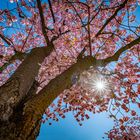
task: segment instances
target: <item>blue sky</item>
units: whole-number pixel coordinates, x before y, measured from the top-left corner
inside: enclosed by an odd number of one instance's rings
[[[48,123],[42,124],[40,134],[37,139],[38,140],[101,140],[104,135],[104,132],[111,129],[113,125],[113,121],[112,120],[108,118],[108,113],[92,114],[90,115],[90,119],[84,121],[82,126],[79,126],[79,125],[75,120],[71,112],[69,112],[66,116],[66,118],[64,119],[60,119],[60,121],[58,122],[53,122],[51,126]]]

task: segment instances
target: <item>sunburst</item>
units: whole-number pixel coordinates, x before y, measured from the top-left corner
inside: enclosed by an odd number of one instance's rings
[[[91,84],[92,91],[93,91],[99,94],[103,94],[104,92],[104,94],[109,92],[110,90],[110,85],[109,81],[107,81],[104,77],[100,76],[95,77],[97,78],[93,77],[94,79]]]
[[[96,95],[106,95],[110,93],[112,88],[111,88],[112,86],[110,85],[112,85],[108,78],[103,75],[98,73],[94,73],[94,72],[93,70],[93,74],[91,70],[90,71],[84,72],[80,77],[80,84],[82,87],[83,88],[92,93],[92,92]]]

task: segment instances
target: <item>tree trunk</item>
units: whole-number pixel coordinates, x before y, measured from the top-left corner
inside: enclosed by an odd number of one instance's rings
[[[1,122],[0,125],[0,140],[35,140],[37,136],[39,133],[41,121],[41,115],[37,116],[37,115],[33,113],[34,114],[30,114],[30,112],[25,114],[24,116],[24,114],[22,106],[21,106],[15,110],[13,111],[15,111],[8,121]],[[27,126],[29,127],[26,127]],[[33,126],[35,127],[32,127]]]
[[[5,140],[3,139],[10,140],[20,140],[28,139],[27,137],[21,137],[19,136],[22,131],[23,126],[28,123],[28,124],[32,123],[32,120],[28,121],[27,122],[27,118],[33,119],[32,114],[29,114],[29,118],[28,116],[27,112],[25,117],[23,110],[25,101],[27,101],[29,97],[33,95],[29,93],[31,89],[33,93],[32,87],[34,82],[35,77],[38,75],[38,70],[39,72],[40,65],[47,56],[52,52],[53,48],[52,46],[48,46],[50,47],[37,48],[33,49],[27,56],[25,59],[12,76],[4,85],[0,87],[0,140]],[[31,138],[29,138],[30,140],[35,139],[36,131],[34,131],[32,135],[30,128],[26,129],[30,132]],[[41,115],[40,115],[36,122],[37,126],[36,128],[32,128],[39,130]]]
[[[40,91],[38,95],[32,96],[29,98],[28,96],[22,100],[14,110],[9,120],[0,122],[0,140],[4,140],[2,139],[9,140],[35,140],[37,136],[39,133],[40,125],[43,113],[44,113],[46,108],[52,103],[55,98],[59,96],[59,95],[63,90],[71,87],[73,83],[73,79],[72,78],[75,73],[80,73],[91,66],[96,64],[94,59],[92,57],[88,57],[81,60],[74,64],[68,69],[64,72],[49,82],[47,86]],[[29,92],[33,92],[32,88]],[[32,93],[27,94],[32,95]]]
[[[9,119],[5,121],[1,121],[0,124],[0,140],[31,140],[35,140],[39,132],[41,121],[41,115],[38,117],[33,117],[34,114],[28,113],[25,114],[23,111],[24,107],[24,104],[31,99],[36,95],[37,87],[38,87],[38,83],[35,81],[34,81],[33,85],[29,91],[27,96],[21,100],[17,107],[16,106],[13,110],[13,112]],[[29,120],[29,118],[36,119],[35,127],[31,128],[33,120]],[[25,130],[29,132],[28,133],[24,131],[23,130],[24,126],[27,126],[24,124],[28,124],[30,126]]]
[[[28,93],[33,83],[35,78],[38,74],[39,69],[41,64],[45,57],[49,55],[52,51],[52,47],[50,46],[48,47],[40,48],[36,48],[31,51],[31,52],[25,59],[12,76],[1,88],[0,86],[0,120],[3,121],[7,121],[12,114],[13,112],[13,108],[18,105],[18,104]]]

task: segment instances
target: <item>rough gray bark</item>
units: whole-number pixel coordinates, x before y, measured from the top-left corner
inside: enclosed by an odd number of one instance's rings
[[[29,140],[27,139],[32,140],[36,139],[37,136],[39,132],[41,121],[41,117],[39,117],[36,123],[34,128],[31,130],[29,127],[27,131],[31,132],[30,133],[26,138],[26,135],[24,136],[24,132],[23,134],[22,128],[28,120],[26,120],[27,116],[25,118],[23,113],[24,103],[26,102],[35,96],[35,92],[36,94],[38,84],[37,84],[35,80],[34,83],[30,90],[29,89],[29,94],[23,98],[19,104],[13,109],[13,113],[9,119],[8,121],[4,121],[0,122],[0,140]],[[31,125],[32,124],[32,120],[31,120],[27,123]],[[23,135],[21,136],[20,132],[21,134],[22,132]]]
[[[1,122],[0,132],[1,132],[0,136],[0,140],[4,139],[11,140],[30,140],[35,139],[39,131],[41,119],[41,117],[45,110],[52,102],[64,89],[69,88],[72,86],[72,75],[76,72],[80,73],[84,70],[89,68],[92,65],[96,65],[96,61],[95,60],[93,57],[85,57],[84,59],[80,60],[78,60],[76,64],[73,64],[70,68],[60,75],[55,78],[56,79],[51,80],[47,86],[37,95],[33,96],[31,100],[27,99],[26,101],[26,98],[22,100],[21,104],[18,104],[18,105],[14,110],[9,120]],[[30,91],[33,92],[32,87]],[[47,94],[46,92],[47,90]]]
[[[48,56],[51,52],[53,48],[50,45],[49,47],[39,48],[33,49],[30,54],[26,57],[22,64],[20,65],[16,71],[8,81],[1,87],[0,88],[0,119],[1,121],[5,121],[8,120],[11,115],[13,111],[13,108],[26,96],[34,81],[34,79],[38,74],[38,70],[39,72],[40,65],[46,56]]]

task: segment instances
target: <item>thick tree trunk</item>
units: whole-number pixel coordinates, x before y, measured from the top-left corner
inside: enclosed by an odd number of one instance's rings
[[[29,99],[31,95],[32,97],[32,94],[30,94],[30,90],[34,91],[31,88],[34,82],[35,77],[38,75],[38,70],[39,72],[40,65],[44,59],[46,57],[52,52],[53,48],[54,47],[50,46],[48,47],[40,48],[36,48],[32,50],[30,54],[29,53],[25,59],[12,76],[4,85],[0,87],[0,140],[5,140],[3,139],[12,140],[25,139],[19,137],[20,132],[22,132],[22,128],[27,121],[26,118],[28,118],[23,116],[23,112],[24,102]],[[29,120],[28,124],[33,122]],[[39,123],[40,125],[40,121],[36,121]],[[32,135],[31,137],[35,137],[35,134],[34,136]],[[38,119],[41,120],[41,118]],[[28,131],[30,129],[29,127]],[[40,127],[35,127],[38,128]],[[18,136],[19,138],[16,137]]]
[[[37,136],[39,133],[41,121],[41,114],[40,116],[36,116],[36,114],[29,114],[27,112],[25,116],[21,107],[17,109],[14,111],[16,111],[13,116],[12,115],[10,119],[8,120],[10,121],[5,121],[0,123],[0,140],[35,140]],[[34,122],[35,122],[34,127],[32,127]],[[26,127],[27,126],[28,124],[28,127]],[[25,130],[25,126],[26,128]]]
[[[34,79],[38,74],[38,70],[39,72],[40,65],[46,56],[47,56],[51,53],[52,49],[52,48],[50,45],[49,47],[43,48],[37,48],[32,50],[30,54],[26,57],[22,64],[20,65],[16,71],[8,81],[1,87],[0,88],[0,119],[1,121],[5,121],[9,119],[13,112],[13,108],[26,96],[34,81]]]
[[[21,107],[20,110],[15,110],[17,111],[16,114],[15,114],[11,117],[9,121],[1,122],[0,125],[0,140],[35,140],[37,136],[39,133],[41,121],[41,114],[40,116],[36,116],[36,114],[30,114],[22,115],[25,114],[21,111]],[[33,127],[33,122],[34,123],[35,123],[33,128],[32,125]],[[26,126],[27,126],[28,126],[27,128]],[[26,128],[25,130],[25,126]]]
[[[27,101],[33,98],[36,94],[37,89],[38,85],[38,84],[35,80],[33,84],[33,85],[29,91],[27,96],[24,96],[26,97],[22,99],[16,108],[14,108],[13,112],[9,119],[6,121],[1,121],[0,124],[0,140],[24,140],[28,139],[31,140],[35,140],[37,135],[38,135],[41,122],[41,114],[37,119],[39,120],[37,120],[34,128],[30,129],[30,127],[27,128],[27,130],[29,133],[29,134],[27,137],[26,132],[24,133],[22,130],[23,129],[25,124],[27,123],[29,126],[33,126],[32,125],[33,120],[28,121],[29,117],[28,116],[32,116],[34,114],[28,114],[24,115],[23,111],[24,105]],[[34,118],[33,116],[32,118]],[[21,134],[22,132],[22,136]],[[24,135],[25,133],[25,136]]]
[[[71,87],[73,83],[73,75],[76,73],[80,73],[85,70],[89,68],[92,65],[96,65],[95,60],[95,59],[91,57],[87,57],[82,60],[80,60],[75,64],[73,64],[70,68],[54,79],[50,81],[46,87],[41,90],[39,94],[32,97],[33,98],[28,99],[28,97],[22,100],[21,102],[14,111],[13,114],[8,121],[5,121],[1,122],[0,127],[0,140],[4,140],[2,139],[9,140],[35,140],[39,132],[41,120],[43,114],[46,108],[52,103],[55,98],[59,96],[60,92],[61,94],[63,90]]]

